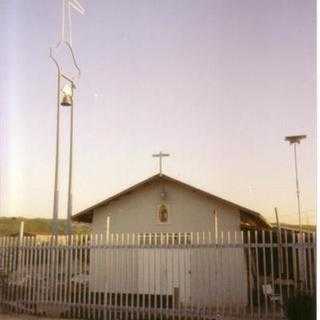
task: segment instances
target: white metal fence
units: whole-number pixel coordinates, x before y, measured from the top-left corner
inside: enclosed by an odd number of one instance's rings
[[[6,310],[15,312],[88,319],[138,319],[175,318],[214,319],[230,317],[247,318],[275,317],[281,315],[283,304],[301,288],[311,293],[315,292],[315,234],[305,232],[301,238],[296,232],[252,231],[241,232],[222,232],[218,234],[207,232],[164,234],[98,234],[51,237],[25,237],[21,239],[9,237],[0,237],[0,303]]]

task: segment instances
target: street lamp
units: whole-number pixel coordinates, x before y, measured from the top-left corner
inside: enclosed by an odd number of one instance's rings
[[[299,142],[307,137],[305,136],[307,135],[298,135],[294,136],[287,136],[285,137],[285,141],[287,141],[291,144],[289,145],[293,144],[294,149],[295,169],[296,186],[297,202],[298,207],[299,225],[299,230],[300,236],[302,233],[302,223],[300,197],[300,193],[298,175],[297,156],[296,145],[301,143]]]
[[[58,230],[58,212],[59,190],[58,186],[59,174],[59,162],[60,140],[59,136],[60,124],[60,106],[66,107],[70,107],[70,118],[69,161],[68,191],[67,216],[67,230],[71,234],[72,199],[72,175],[73,153],[73,107],[74,101],[73,97],[75,88],[75,80],[79,79],[81,72],[76,60],[71,46],[68,41],[60,41],[55,48],[50,48],[50,56],[57,68],[57,102],[56,125],[56,137],[55,160],[54,190],[53,211],[53,218],[52,233],[57,236]],[[65,45],[72,58],[73,64],[76,70],[76,75],[73,77],[67,76],[62,67],[52,53],[62,45]],[[61,91],[61,83],[65,84]]]

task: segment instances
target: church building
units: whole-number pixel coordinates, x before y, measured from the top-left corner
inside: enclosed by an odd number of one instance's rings
[[[269,229],[270,225],[259,213],[201,190],[183,182],[163,174],[159,173],[78,213],[72,217],[74,222],[90,223],[94,233],[103,233],[107,232],[114,233],[172,233],[228,231],[232,232],[239,231],[243,228]]]
[[[244,229],[269,229],[270,225],[259,213],[201,190],[183,182],[163,174],[161,172],[119,193],[112,196],[73,216],[73,221],[92,224],[93,233],[125,236],[134,234],[144,241],[142,246],[120,247],[115,250],[114,245],[105,248],[105,254],[103,258],[92,250],[90,257],[90,290],[95,292],[124,293],[131,295],[149,295],[169,297],[180,305],[189,306],[195,304],[212,305],[216,296],[223,303],[231,303],[238,306],[247,304],[249,297],[248,293],[249,283],[247,272],[248,265],[246,255],[242,248],[232,247],[223,250],[193,246],[193,235],[211,234],[216,235],[225,234],[225,240],[228,232],[232,235]],[[169,248],[155,245],[163,235],[170,235],[178,246]],[[188,245],[180,246],[181,242]]]

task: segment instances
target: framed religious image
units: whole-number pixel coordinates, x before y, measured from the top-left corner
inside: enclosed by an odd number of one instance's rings
[[[168,206],[164,204],[162,204],[158,207],[157,218],[157,222],[162,224],[167,223],[168,223],[169,219],[169,213]]]

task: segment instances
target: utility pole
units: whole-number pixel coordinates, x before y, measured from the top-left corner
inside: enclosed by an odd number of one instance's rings
[[[299,221],[299,234],[298,241],[301,246],[303,243],[302,216],[301,215],[300,190],[299,181],[298,175],[297,154],[297,144],[300,144],[300,141],[306,138],[308,136],[304,135],[297,135],[295,136],[289,136],[285,137],[285,141],[287,141],[291,144],[293,144],[294,151],[295,169],[296,189],[297,201]],[[301,285],[305,287],[306,285],[306,274],[305,255],[305,251],[303,247],[302,247],[298,250],[299,268],[299,281]]]
[[[296,188],[297,204],[298,208],[299,224],[299,229],[300,237],[302,234],[302,221],[301,210],[300,195],[300,191],[298,174],[297,155],[297,150],[296,148],[298,143],[299,145],[301,140],[306,138],[306,135],[298,135],[296,136],[289,136],[285,137],[285,141],[287,141],[291,144],[289,145],[293,144],[294,151],[295,169]]]

